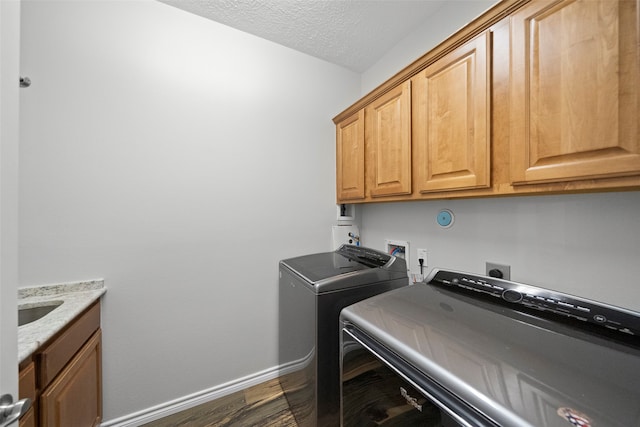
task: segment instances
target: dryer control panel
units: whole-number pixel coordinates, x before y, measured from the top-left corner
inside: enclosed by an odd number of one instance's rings
[[[512,306],[520,306],[569,318],[592,324],[625,334],[640,337],[640,313],[603,303],[543,288],[500,279],[492,277],[471,274],[462,272],[434,269],[429,277],[425,280],[428,284],[445,287],[474,297],[491,300]]]

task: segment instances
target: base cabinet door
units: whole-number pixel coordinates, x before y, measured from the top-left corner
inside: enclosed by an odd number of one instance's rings
[[[35,415],[37,403],[35,363],[31,360],[26,366],[20,369],[19,376],[19,399],[29,398],[32,402],[31,406],[25,414],[19,419],[19,427],[36,427],[36,420]]]
[[[88,341],[54,381],[45,389],[40,398],[40,426],[45,427],[86,427],[99,425],[102,418],[101,353],[101,333],[99,329]]]
[[[511,180],[513,184],[541,183],[640,175],[639,101],[638,28],[638,6],[636,1],[588,0],[534,0],[516,12],[511,18],[511,160]]]
[[[31,408],[27,413],[20,418],[19,423],[19,427],[36,427],[35,417],[33,408],[32,410]]]

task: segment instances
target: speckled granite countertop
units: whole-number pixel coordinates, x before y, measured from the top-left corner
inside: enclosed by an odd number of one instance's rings
[[[103,279],[87,281],[30,287],[18,288],[18,305],[21,309],[46,305],[54,301],[62,301],[61,305],[40,319],[22,326],[18,327],[18,358],[21,362],[32,354],[44,343],[62,329],[74,318],[102,296],[106,291]]]

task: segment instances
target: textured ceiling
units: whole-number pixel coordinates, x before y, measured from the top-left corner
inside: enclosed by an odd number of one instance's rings
[[[165,3],[212,20],[358,72],[363,72],[377,62],[387,51],[435,12],[445,0],[159,0]]]

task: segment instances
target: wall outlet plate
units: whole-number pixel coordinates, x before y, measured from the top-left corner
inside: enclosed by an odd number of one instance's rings
[[[486,262],[486,275],[488,276],[497,277],[506,280],[510,280],[510,265],[501,264],[489,262]],[[491,270],[496,270],[502,273],[502,277],[490,274]]]
[[[427,251],[428,250],[419,248],[418,250],[417,248],[417,256],[416,260],[418,260],[423,259],[424,263],[423,262],[423,267],[426,267],[427,265]],[[418,262],[418,268],[419,266],[419,260]]]
[[[353,221],[355,218],[355,205],[351,204],[337,204],[337,221]]]

